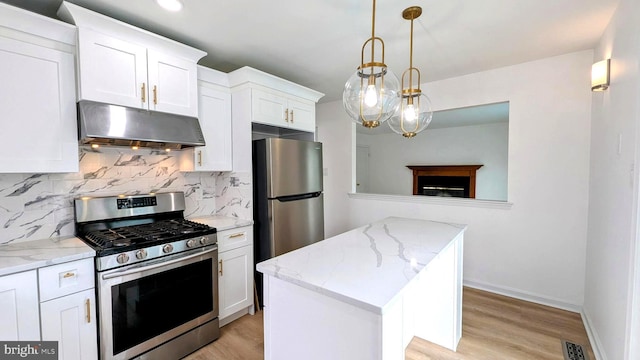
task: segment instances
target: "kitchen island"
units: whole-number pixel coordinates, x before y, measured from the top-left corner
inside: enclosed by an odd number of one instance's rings
[[[287,360],[292,359],[340,359],[387,360],[404,359],[404,351],[414,335],[455,351],[461,336],[463,235],[467,225],[391,217],[347,232],[257,264],[257,270],[264,274],[264,305],[265,359]]]

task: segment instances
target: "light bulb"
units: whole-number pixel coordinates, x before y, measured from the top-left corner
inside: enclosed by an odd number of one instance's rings
[[[375,85],[371,84],[369,85],[368,85],[366,90],[365,93],[364,101],[367,106],[372,107],[376,105],[378,101],[377,96],[376,88]]]
[[[406,108],[404,110],[404,118],[407,122],[414,123],[417,117],[417,111],[418,109],[412,104],[408,104]]]

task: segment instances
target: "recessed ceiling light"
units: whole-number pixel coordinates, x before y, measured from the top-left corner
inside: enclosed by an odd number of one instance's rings
[[[183,6],[182,1],[180,0],[156,0],[156,1],[160,6],[169,11],[176,12],[181,10]]]

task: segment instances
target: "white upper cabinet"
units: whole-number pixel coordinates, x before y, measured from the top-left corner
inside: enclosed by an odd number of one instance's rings
[[[16,150],[0,155],[0,173],[40,173],[77,172],[79,168],[75,90],[74,56],[75,50],[75,29],[67,24],[0,3],[0,99],[0,113],[2,117],[0,128],[0,141],[6,149]]]
[[[63,2],[58,12],[59,17],[78,26],[78,100],[88,100],[195,117],[198,115],[197,75],[197,61],[207,53],[110,18],[67,2]]]
[[[251,109],[250,118],[251,122],[310,132],[315,132],[315,104],[324,94],[249,67],[244,67],[229,74],[229,81],[234,93],[238,93],[240,97],[246,96],[245,88],[251,89],[251,98],[250,103]],[[245,98],[239,101],[246,101]],[[234,114],[234,122],[236,121]]]
[[[78,33],[79,61],[79,85],[78,100],[92,100],[107,103],[140,108],[146,108],[148,95],[147,89],[142,93],[142,86],[147,83],[147,72],[146,49],[141,46],[98,33],[90,29],[85,29]]]
[[[198,116],[205,140],[206,146],[182,150],[180,158],[180,171],[232,171],[232,141],[231,106],[231,95],[228,85],[227,74],[198,65],[198,101],[199,111]]]
[[[292,96],[278,92],[272,91],[264,91],[257,89],[252,89],[252,122],[288,128],[310,132],[315,132],[315,104],[313,101],[295,100]]]

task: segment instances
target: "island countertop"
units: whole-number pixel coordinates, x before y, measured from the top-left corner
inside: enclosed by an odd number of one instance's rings
[[[384,313],[389,304],[399,297],[403,290],[439,253],[450,245],[455,238],[466,230],[466,225],[425,220],[390,217],[327,239],[257,264],[257,270],[263,273],[323,294],[379,314]]]

